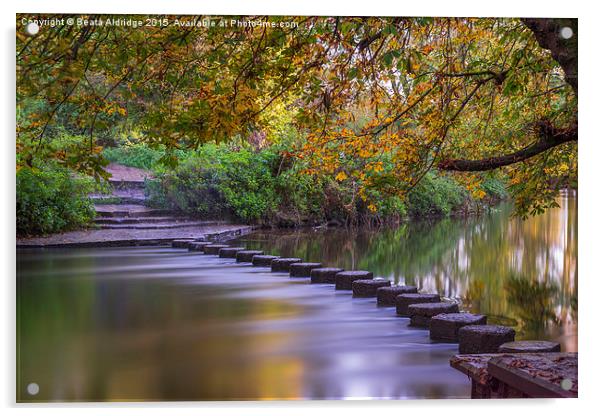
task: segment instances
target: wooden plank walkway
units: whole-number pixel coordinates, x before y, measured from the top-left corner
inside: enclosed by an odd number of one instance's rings
[[[523,353],[519,354],[507,354],[493,358],[488,363],[487,371],[494,378],[500,381],[501,393],[503,398],[506,386],[521,392],[528,397],[547,398],[576,398],[578,394],[578,382],[577,378],[578,370],[577,353],[546,353],[528,354]]]
[[[521,353],[515,354],[501,353],[499,354],[462,354],[453,356],[450,361],[450,366],[467,375],[472,381],[471,398],[576,398],[578,394],[578,353]]]

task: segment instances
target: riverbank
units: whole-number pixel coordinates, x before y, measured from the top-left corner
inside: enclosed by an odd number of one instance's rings
[[[168,168],[159,162],[164,154],[141,143],[135,145],[105,149],[105,156],[114,163],[128,164],[154,172],[154,178],[145,182],[145,191],[150,207],[167,210],[176,214],[206,220],[226,220],[276,228],[286,228],[323,225],[329,223],[349,226],[399,224],[411,219],[438,218],[482,212],[499,201],[509,197],[504,176],[496,174],[483,175],[477,184],[469,188],[455,176],[433,170],[426,173],[418,183],[409,188],[389,175],[392,168],[388,163],[383,167],[384,171],[371,174],[361,181],[351,178],[344,172],[321,172],[310,169],[309,161],[291,156],[292,143],[282,143],[260,148],[222,144],[206,144],[198,150],[179,153],[177,165]]]
[[[163,229],[94,229],[66,232],[43,237],[17,238],[16,244],[18,248],[82,247],[113,247],[158,245],[170,242],[176,239],[192,238],[197,239],[208,239],[214,241],[223,241],[248,234],[256,228],[248,225],[230,224],[198,226]]]
[[[471,217],[487,211],[501,200],[491,195],[478,202],[464,195],[452,204],[441,195],[456,195],[456,191],[439,191],[430,196],[428,190],[422,189],[414,195],[413,202],[406,211],[404,204],[399,206],[400,212],[388,216],[360,214],[360,221],[353,220],[339,209],[327,204],[321,205],[320,215],[309,216],[299,215],[299,211],[280,209],[277,213],[254,220],[233,215],[222,202],[205,198],[198,199],[196,203],[207,205],[216,215],[206,219],[196,209],[186,212],[174,205],[157,205],[153,199],[152,171],[115,164],[106,168],[112,176],[108,182],[110,192],[81,195],[81,199],[92,203],[94,214],[91,227],[48,234],[43,236],[17,236],[17,247],[116,247],[164,244],[176,239],[207,239],[222,241],[244,235],[257,228],[270,229],[295,229],[355,228],[363,226],[398,226],[412,221],[419,212],[423,219],[435,220],[444,217]],[[429,177],[425,186],[449,186],[445,180]],[[176,197],[180,192],[169,193]]]
[[[61,166],[41,165],[34,169],[24,168],[17,173],[17,233],[20,237],[41,236],[69,232],[70,237],[75,230],[89,229],[90,234],[95,229],[136,228],[157,229],[159,225],[180,227],[203,225],[207,223],[247,224],[271,228],[291,228],[333,225],[346,226],[367,226],[397,225],[413,220],[477,215],[508,197],[503,177],[485,177],[479,187],[470,191],[453,176],[430,171],[406,194],[389,187],[363,185],[335,174],[309,174],[303,161],[289,157],[278,145],[258,150],[221,145],[206,145],[197,151],[181,154],[178,165],[169,168],[159,163],[162,153],[140,145],[116,148],[106,154],[113,162],[104,168],[110,179],[96,182],[90,177],[81,177]],[[100,240],[129,240],[129,236],[114,238],[107,232]],[[141,163],[139,159],[150,152],[153,162]],[[109,205],[120,205],[109,213]],[[151,239],[147,232],[142,238]],[[176,234],[176,238],[184,238],[182,234]],[[62,240],[60,234],[53,239]]]

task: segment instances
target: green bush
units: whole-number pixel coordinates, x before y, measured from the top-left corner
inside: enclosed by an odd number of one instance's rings
[[[87,194],[93,189],[92,180],[74,178],[67,169],[54,167],[42,169],[23,168],[18,171],[16,177],[16,183],[17,199],[16,203],[17,225],[17,235],[24,236],[49,234],[79,228],[89,224],[95,215],[93,205]]]
[[[257,151],[236,145],[204,145],[199,151],[189,153],[175,169],[157,170],[157,179],[146,183],[150,203],[155,206],[176,210],[186,214],[208,219],[230,219],[248,222],[284,226],[321,223],[331,220],[352,224],[398,222],[408,217],[444,217],[463,206],[470,197],[464,188],[451,178],[431,172],[426,175],[405,200],[396,195],[389,195],[374,188],[368,190],[366,202],[358,198],[354,189],[327,176],[310,176],[303,173],[304,168],[303,161],[281,157],[280,145]],[[503,188],[502,183],[493,180],[487,183],[494,192],[500,193]]]
[[[500,179],[493,177],[488,177],[483,181],[481,185],[483,190],[486,192],[489,197],[499,200],[506,199],[509,195],[504,182]]]
[[[128,144],[118,147],[108,147],[103,150],[103,156],[109,161],[127,166],[150,170],[156,166],[164,155],[164,152],[160,150],[151,148],[148,145],[140,143],[133,144]]]
[[[149,187],[149,197],[152,204],[172,208],[185,213],[207,218],[221,218],[227,215],[239,220],[250,222],[258,222],[271,216],[280,202],[275,190],[275,182],[273,171],[277,154],[269,151],[255,152],[246,149],[234,150],[224,145],[206,145],[198,152],[184,161],[173,171],[160,174],[158,182]]]
[[[376,201],[377,213],[380,217],[387,219],[388,218],[398,221],[404,218],[407,214],[407,208],[405,204],[400,197],[393,195],[395,196],[387,196]]]
[[[422,179],[414,189],[409,193],[407,203],[408,213],[414,217],[439,216],[446,216],[450,214],[464,202],[467,197],[467,191],[450,178],[443,176],[438,176],[432,172],[428,172]]]
[[[301,173],[302,166],[295,164],[279,172],[275,178],[275,190],[278,195],[280,204],[278,208],[277,215],[279,224],[285,226],[298,225],[304,222],[313,220],[318,221],[329,217],[336,216],[336,209],[328,201],[325,195],[325,190],[326,182],[325,178],[318,178]]]

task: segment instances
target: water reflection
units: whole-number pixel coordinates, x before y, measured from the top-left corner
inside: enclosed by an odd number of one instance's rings
[[[563,194],[558,200],[560,207],[524,221],[510,216],[513,207],[506,203],[486,216],[466,220],[448,219],[432,223],[424,222],[406,224],[396,229],[348,232],[343,230],[329,230],[282,232],[261,232],[242,239],[249,246],[288,256],[296,256],[311,260],[321,260],[329,266],[372,270],[375,274],[399,283],[415,284],[426,291],[435,291],[444,296],[461,300],[465,309],[490,315],[492,322],[515,326],[519,332],[518,337],[524,339],[539,337],[559,341],[566,351],[577,351],[577,195]]]
[[[183,250],[156,247],[150,248],[54,250],[26,250],[18,252],[17,393],[19,401],[198,400],[237,400],[371,398],[415,398],[468,397],[470,388],[464,376],[449,367],[449,358],[458,349],[455,344],[431,344],[427,331],[408,328],[408,319],[395,317],[390,308],[376,308],[373,299],[352,299],[348,293],[335,292],[331,285],[310,285],[302,279],[291,280],[288,275]],[[28,396],[26,386],[34,381],[41,387],[38,395]]]
[[[509,303],[514,310],[520,321],[523,330],[536,334],[543,334],[545,329],[550,325],[558,324],[558,319],[554,309],[557,303],[558,287],[555,282],[530,280],[524,277],[510,276],[506,283],[505,288],[507,298]]]
[[[19,401],[78,400],[208,400],[330,398],[417,398],[468,397],[471,389],[464,376],[449,367],[449,357],[457,352],[457,345],[430,343],[427,331],[409,328],[407,318],[397,318],[391,308],[376,308],[373,299],[353,299],[327,285],[313,285],[262,269],[239,265],[229,260],[163,247],[121,249],[21,250],[17,256],[17,393]],[[462,301],[466,309],[487,314],[495,321],[517,326],[520,338],[543,338],[559,340],[567,351],[577,351],[577,199],[566,195],[559,201],[561,207],[526,221],[509,218],[509,205],[479,219],[407,224],[394,230],[364,231],[331,230],[257,233],[243,238],[248,248],[262,248],[272,253],[322,261],[327,265],[369,270],[399,283],[406,282]],[[41,387],[36,397],[26,394],[26,386],[33,381]]]

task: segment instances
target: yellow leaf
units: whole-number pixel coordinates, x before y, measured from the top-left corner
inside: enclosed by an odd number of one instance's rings
[[[341,171],[335,177],[336,180],[340,182],[341,182],[348,178],[347,174],[345,172]]]

